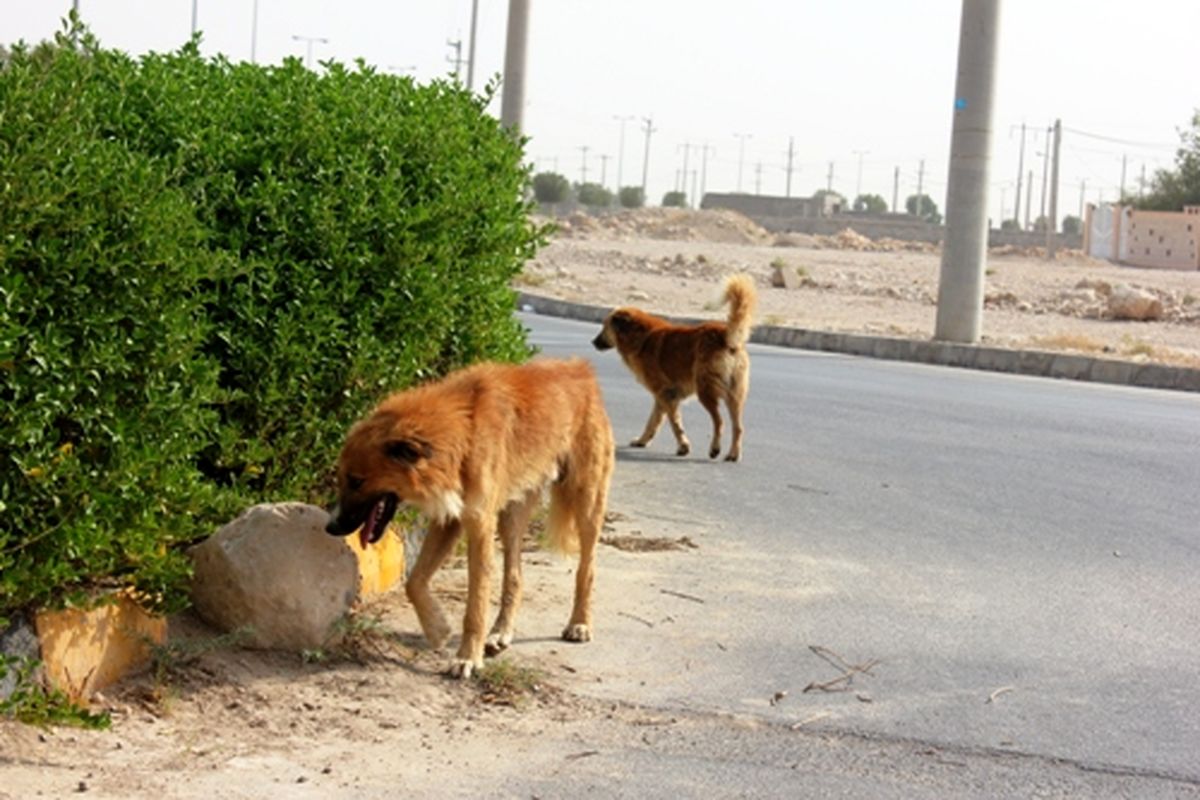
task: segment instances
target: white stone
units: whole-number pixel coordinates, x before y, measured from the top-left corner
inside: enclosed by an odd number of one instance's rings
[[[298,650],[315,649],[334,643],[339,637],[337,623],[346,615],[356,597],[359,579],[357,559],[342,538],[326,534],[327,511],[302,503],[256,504],[191,551],[195,567],[192,589],[193,604],[202,618],[223,631],[246,630],[244,645],[263,649]]]

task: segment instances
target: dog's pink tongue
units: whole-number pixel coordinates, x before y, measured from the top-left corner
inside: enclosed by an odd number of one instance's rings
[[[372,508],[359,531],[360,541],[361,546],[364,550],[368,548],[371,543],[371,534],[375,527],[376,520],[380,505],[378,502]]]

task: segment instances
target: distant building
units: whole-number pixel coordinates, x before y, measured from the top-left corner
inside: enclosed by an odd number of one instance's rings
[[[1200,270],[1200,206],[1185,206],[1182,212],[1146,211],[1126,206],[1103,204],[1098,206],[1089,204],[1085,212],[1084,235],[1084,249],[1090,256],[1139,267],[1181,270]]]

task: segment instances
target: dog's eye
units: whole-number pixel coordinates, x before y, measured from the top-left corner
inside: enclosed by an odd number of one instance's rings
[[[352,491],[357,491],[361,489],[364,483],[364,478],[353,476],[348,476],[347,481],[348,488]]]

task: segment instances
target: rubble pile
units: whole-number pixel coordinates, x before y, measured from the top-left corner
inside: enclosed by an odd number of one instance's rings
[[[555,222],[558,228],[557,235],[564,238],[588,239],[593,238],[611,238],[620,240],[647,239],[745,244],[768,244],[772,239],[766,230],[742,214],[728,210],[696,210],[672,208],[645,208],[595,216],[577,212]]]

